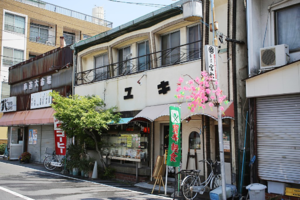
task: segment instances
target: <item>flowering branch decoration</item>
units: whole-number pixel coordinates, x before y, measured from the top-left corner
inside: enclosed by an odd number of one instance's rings
[[[224,107],[220,105],[222,105],[222,103],[228,104],[227,96],[222,94],[222,90],[218,87],[218,82],[210,77],[206,71],[202,71],[201,73],[201,77],[200,78],[198,77],[195,79],[188,75],[183,75],[185,76],[189,76],[190,80],[186,82],[186,86],[183,86],[184,79],[180,76],[179,81],[177,84],[178,85],[176,90],[177,94],[174,96],[179,100],[185,100],[190,103],[188,103],[188,107],[193,113],[198,106],[199,110],[200,108],[205,109],[207,102],[212,111],[213,106],[217,107],[218,106],[223,113],[224,115]]]

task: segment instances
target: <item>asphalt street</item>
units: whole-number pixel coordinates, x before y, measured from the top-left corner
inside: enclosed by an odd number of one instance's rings
[[[21,165],[16,162],[18,161],[4,161],[0,160],[0,200],[23,200],[21,199],[30,200],[37,199],[45,200],[49,199],[70,200],[109,200],[119,200],[134,199],[139,200],[162,199],[160,200],[171,199],[167,197],[149,194],[149,191],[145,192],[131,186],[123,183],[105,184],[95,181],[83,180],[73,177],[62,175],[57,171],[53,172],[44,171],[34,166],[25,164]]]

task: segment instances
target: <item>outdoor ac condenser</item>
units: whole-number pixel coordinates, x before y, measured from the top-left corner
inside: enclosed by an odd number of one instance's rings
[[[260,69],[263,70],[278,67],[282,66],[287,64],[289,60],[289,46],[285,44],[281,44],[283,45],[279,45],[263,48],[260,49]]]

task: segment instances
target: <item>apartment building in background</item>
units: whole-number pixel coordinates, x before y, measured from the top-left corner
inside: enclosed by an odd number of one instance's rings
[[[0,95],[2,99],[10,96],[10,93],[8,83],[8,71],[9,67],[23,61],[54,49],[60,46],[60,36],[64,36],[67,46],[81,40],[108,30],[112,27],[112,23],[99,18],[87,15],[82,13],[41,1],[31,0],[4,0],[0,2],[1,12],[0,19],[1,27],[0,38],[1,72],[0,87],[1,85]]]

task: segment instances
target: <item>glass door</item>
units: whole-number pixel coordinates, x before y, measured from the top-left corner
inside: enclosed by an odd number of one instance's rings
[[[23,152],[24,148],[24,128],[22,127],[10,127],[10,152],[9,154],[10,160],[18,160],[20,156]]]

